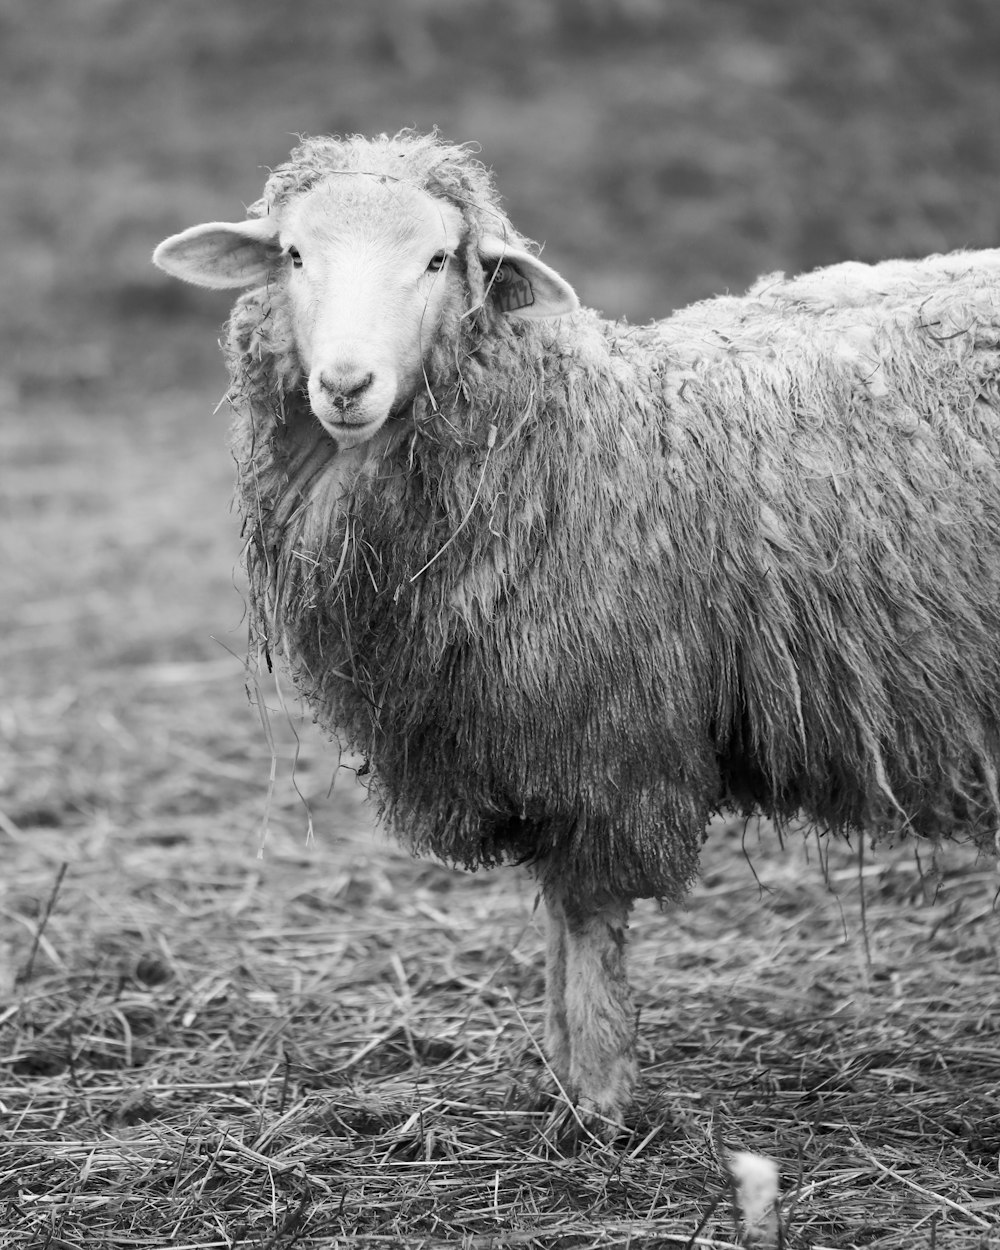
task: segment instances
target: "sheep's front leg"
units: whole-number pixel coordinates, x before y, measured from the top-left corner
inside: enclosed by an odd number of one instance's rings
[[[545,891],[548,918],[546,1046],[553,1071],[569,1096],[575,1101],[589,1127],[604,1136],[613,1135],[614,1126],[620,1126],[636,1080],[634,1016],[625,963],[626,932],[630,898],[574,899],[555,888]]]
[[[567,929],[565,913],[560,902],[547,895],[546,997],[544,1047],[549,1064],[556,1079],[565,1091],[569,1093],[571,1057],[569,1028],[566,1011],[566,991]]]

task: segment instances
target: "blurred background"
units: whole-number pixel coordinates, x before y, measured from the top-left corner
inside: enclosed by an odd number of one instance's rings
[[[5,0],[0,6],[0,250],[0,630],[5,641],[0,722],[0,808],[12,829],[123,826],[231,812],[249,786],[259,804],[270,758],[243,693],[239,658],[245,649],[237,522],[228,511],[231,476],[224,411],[212,414],[226,385],[216,343],[230,296],[179,286],[151,268],[148,256],[161,237],[201,220],[238,218],[300,133],[393,131],[407,124],[480,144],[518,229],[546,244],[546,258],[607,316],[644,320],[719,291],[741,289],[763,271],[1000,244],[1000,5],[994,0],[839,0],[821,5],[794,0],[281,0]]]
[[[592,306],[639,321],[727,288],[739,289],[763,271],[1000,243],[1000,7],[992,0],[838,0],[820,5],[791,0],[282,0],[7,0],[0,8],[4,302],[0,370],[18,388],[139,377],[150,387],[176,378],[179,364],[212,363],[212,334],[229,301],[174,287],[148,266],[148,254],[159,237],[200,220],[238,216],[300,133],[371,132],[438,126],[447,139],[478,141],[521,231],[541,241]],[[157,343],[176,334],[166,359],[158,359]]]

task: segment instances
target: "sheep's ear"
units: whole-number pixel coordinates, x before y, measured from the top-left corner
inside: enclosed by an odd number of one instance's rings
[[[564,315],[579,309],[579,301],[573,288],[554,270],[529,253],[507,243],[502,238],[489,236],[482,239],[479,246],[489,298],[510,315],[539,319]]]
[[[213,222],[195,226],[166,239],[158,245],[153,254],[153,263],[176,278],[201,286],[214,289],[233,289],[258,284],[264,281],[276,260],[278,252],[276,223],[267,217],[235,223]]]

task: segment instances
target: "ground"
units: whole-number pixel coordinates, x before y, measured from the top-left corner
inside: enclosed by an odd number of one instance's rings
[[[720,819],[707,845],[702,878],[685,907],[638,906],[631,936],[643,1086],[625,1137],[561,1154],[537,1105],[543,920],[523,869],[471,876],[411,857],[376,830],[362,779],[308,723],[290,690],[248,670],[239,533],[215,340],[227,300],[170,286],[147,263],[157,239],[195,220],[238,215],[297,131],[369,130],[438,123],[449,138],[480,140],[514,218],[593,304],[638,320],[774,269],[997,243],[1000,232],[1000,84],[995,73],[996,9],[972,2],[919,11],[882,0],[839,6],[694,4],[511,2],[503,22],[480,0],[370,0],[331,23],[323,4],[48,2],[0,14],[0,149],[12,214],[1,248],[11,296],[0,309],[0,683],[0,1246],[69,1247],[729,1246],[737,1236],[723,1162],[730,1149],[760,1150],[780,1164],[786,1243],[793,1247],[1000,1247],[996,868],[967,851],[852,846]]]

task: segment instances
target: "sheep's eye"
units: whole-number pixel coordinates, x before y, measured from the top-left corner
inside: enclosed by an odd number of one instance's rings
[[[287,254],[291,260],[293,268],[302,268],[302,260],[301,255],[297,248],[291,245],[287,250]]]
[[[432,273],[440,272],[445,266],[449,258],[447,252],[443,251],[436,252],[429,262],[427,268],[427,272]]]

